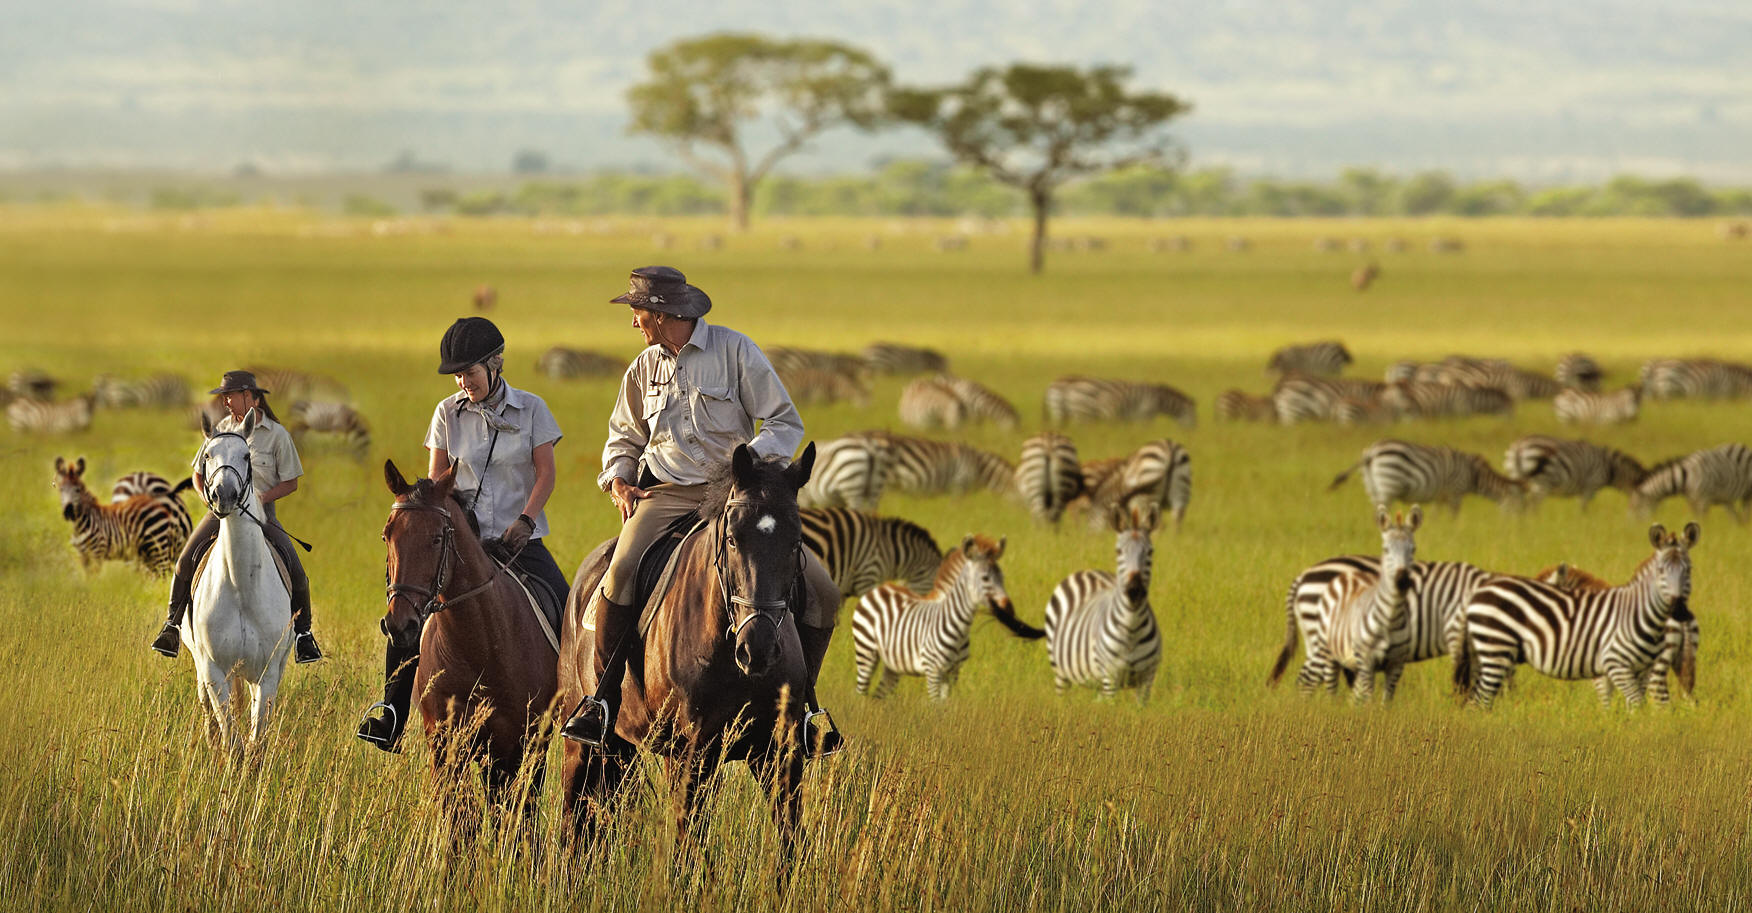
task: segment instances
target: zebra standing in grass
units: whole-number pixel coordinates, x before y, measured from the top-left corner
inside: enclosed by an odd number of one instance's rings
[[[865,511],[874,511],[887,487],[890,457],[889,438],[885,435],[865,433],[829,440],[818,447],[816,461],[809,481],[798,493],[799,505],[805,507],[845,507]]]
[[[1634,421],[1638,417],[1641,395],[1641,386],[1632,386],[1607,394],[1571,389],[1567,389],[1557,394],[1553,401],[1554,410],[1558,420],[1565,423],[1610,424]]]
[[[84,568],[92,572],[104,560],[135,560],[156,575],[163,576],[173,569],[191,528],[189,517],[173,493],[168,497],[146,494],[108,505],[100,504],[84,483],[82,477],[86,464],[82,456],[70,465],[58,456],[55,465],[55,485],[60,496],[63,517],[73,524],[72,543]]]
[[[1699,624],[1685,599],[1675,606],[1666,628],[1665,647],[1643,677],[1643,685],[1649,697],[1657,704],[1668,704],[1671,699],[1668,687],[1668,672],[1676,672],[1681,688],[1688,697],[1694,693],[1697,650],[1700,636]],[[1560,564],[1540,571],[1533,579],[1573,591],[1602,591],[1613,587],[1610,583],[1596,576],[1566,564]],[[1614,688],[1608,675],[1594,679],[1596,694],[1604,706],[1610,704]]]
[[[535,364],[535,369],[543,375],[556,380],[595,376],[607,377],[623,375],[626,367],[626,359],[595,352],[556,345],[545,351]]]
[[[1632,509],[1646,516],[1660,501],[1682,493],[1696,516],[1703,517],[1713,505],[1725,505],[1740,523],[1747,522],[1752,504],[1752,450],[1740,443],[1731,443],[1692,453],[1651,467],[1630,497]]]
[[[1015,488],[1033,516],[1049,524],[1057,524],[1068,504],[1082,493],[1083,477],[1080,460],[1074,443],[1070,438],[1051,432],[1042,432],[1024,440],[1015,472]]]
[[[6,410],[8,422],[13,431],[23,433],[63,434],[86,430],[91,426],[93,398],[88,394],[61,402],[52,402],[26,398],[17,399],[7,405]]]
[[[869,386],[862,375],[808,368],[800,368],[777,373],[786,390],[796,403],[823,404],[846,401],[859,408],[868,407],[870,400]]]
[[[1386,378],[1389,383],[1405,381],[1463,386],[1497,388],[1515,400],[1552,398],[1565,387],[1552,378],[1520,369],[1502,359],[1487,359],[1461,355],[1451,355],[1438,363],[1398,362],[1388,368]]]
[[[882,676],[871,696],[883,698],[903,674],[925,676],[928,694],[937,701],[946,699],[962,665],[969,658],[971,625],[976,611],[983,607],[1020,638],[1035,639],[1045,634],[1017,620],[998,563],[1004,553],[1005,541],[970,535],[941,559],[931,591],[919,594],[892,583],[879,586],[862,597],[854,611],[853,628],[858,693],[867,694],[879,668]]]
[[[948,358],[932,349],[907,346],[893,343],[877,342],[869,345],[862,352],[863,361],[870,371],[879,374],[946,373],[949,369]]]
[[[923,495],[954,494],[980,489],[1005,494],[1014,491],[1015,469],[1008,461],[999,456],[965,444],[883,434],[888,447],[887,486],[891,490]]]
[[[1057,690],[1062,694],[1073,684],[1097,685],[1109,699],[1125,688],[1136,688],[1139,705],[1146,703],[1160,662],[1161,636],[1149,598],[1153,553],[1152,537],[1161,516],[1154,504],[1117,512],[1116,574],[1102,570],[1080,570],[1068,576],[1054,588],[1045,611],[1044,629]]]
[[[859,597],[885,581],[899,580],[915,591],[926,591],[931,587],[942,560],[942,551],[927,530],[904,519],[879,516],[843,508],[801,508],[800,512],[804,545],[815,553],[839,587],[842,597]]]
[[[1643,676],[1667,647],[1667,627],[1677,608],[1688,600],[1691,577],[1690,552],[1701,534],[1697,523],[1688,523],[1682,533],[1672,533],[1658,523],[1648,531],[1654,554],[1641,565],[1628,584],[1600,591],[1571,591],[1527,578],[1496,576],[1475,590],[1465,612],[1467,634],[1462,662],[1456,662],[1456,683],[1473,682],[1471,701],[1488,709],[1516,664],[1525,662],[1548,676],[1563,679],[1593,679],[1606,675],[1632,708],[1643,702]]]
[[[1218,421],[1276,422],[1277,418],[1276,406],[1271,397],[1255,396],[1238,389],[1230,389],[1222,392],[1214,401],[1214,415]]]
[[[1483,457],[1439,446],[1428,446],[1390,439],[1373,443],[1363,451],[1361,459],[1336,477],[1328,490],[1338,490],[1359,467],[1365,491],[1372,504],[1391,504],[1397,501],[1446,502],[1458,515],[1462,497],[1474,493],[1511,508],[1520,506],[1524,484],[1498,474]]]
[[[1355,378],[1318,378],[1292,374],[1279,380],[1271,397],[1280,423],[1290,425],[1305,421],[1338,421],[1343,414],[1357,419],[1367,412],[1368,404],[1379,402],[1387,387],[1384,383]],[[1346,405],[1347,401],[1356,401],[1354,406]]]
[[[991,421],[1001,428],[1012,429],[1019,424],[1019,413],[1009,401],[985,385],[968,379],[944,375],[944,379],[961,402],[968,421]]]
[[[1563,440],[1541,435],[1529,435],[1516,440],[1504,451],[1503,468],[1509,478],[1523,482],[1535,500],[1550,496],[1579,497],[1584,511],[1598,490],[1609,487],[1632,493],[1645,476],[1646,470],[1636,459],[1622,451],[1581,440]]]
[[[1680,398],[1736,398],[1752,395],[1752,366],[1711,359],[1655,359],[1643,364],[1640,373],[1640,381],[1647,395],[1655,399]]]
[[[94,405],[112,409],[133,408],[170,408],[187,406],[191,398],[191,389],[186,379],[174,374],[162,373],[137,381],[126,381],[109,374],[100,374],[93,380]]]
[[[364,416],[350,406],[340,402],[298,400],[287,407],[288,418],[285,426],[302,448],[304,436],[313,433],[331,436],[340,441],[342,448],[356,460],[365,459],[371,443],[370,425]]]
[[[1173,417],[1185,428],[1196,425],[1196,403],[1190,396],[1170,386],[1067,375],[1056,380],[1045,391],[1044,412],[1048,421],[1056,423],[1083,420],[1147,420],[1162,414]]]
[[[1125,458],[1096,461],[1084,465],[1083,487],[1089,502],[1090,526],[1096,526],[1115,516],[1114,510],[1149,504],[1170,513],[1178,534],[1190,501],[1191,481],[1190,455],[1185,448],[1167,438],[1143,444]]]
[[[138,471],[120,477],[112,488],[110,504],[117,504],[142,495],[157,498],[169,507],[179,518],[179,524],[185,529],[192,530],[193,520],[179,497],[185,491],[194,489],[193,477],[186,477],[174,486],[164,477],[148,471]]]
[[[950,430],[958,429],[967,419],[967,409],[958,393],[942,375],[913,379],[901,392],[898,407],[899,416],[902,423],[914,428],[942,428]]]
[[[862,358],[849,354],[777,346],[764,349],[776,373],[783,374],[787,372],[809,369],[860,376],[867,370],[866,363]]]
[[[8,378],[7,389],[17,398],[49,402],[54,400],[60,382],[40,369],[32,368],[20,368],[11,372]]]
[[[1274,351],[1268,360],[1267,373],[1280,375],[1299,374],[1314,376],[1330,376],[1339,374],[1354,361],[1351,354],[1341,341],[1327,340],[1308,344],[1287,346]]]
[[[1494,387],[1479,387],[1440,383],[1436,384],[1411,381],[1388,385],[1381,395],[1381,401],[1399,418],[1428,418],[1461,417],[1476,415],[1512,415],[1515,402],[1508,394]]]
[[[1558,363],[1554,373],[1554,379],[1563,386],[1588,392],[1598,392],[1605,373],[1594,359],[1584,353],[1576,352],[1565,355]]]

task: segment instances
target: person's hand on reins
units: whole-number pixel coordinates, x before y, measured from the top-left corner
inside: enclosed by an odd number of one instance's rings
[[[512,554],[519,552],[528,542],[532,536],[534,529],[534,521],[525,514],[520,514],[505,531],[500,540]]]
[[[617,478],[612,481],[610,496],[618,509],[623,522],[630,518],[635,508],[636,501],[649,498],[653,496],[648,491],[628,483],[621,479]]]

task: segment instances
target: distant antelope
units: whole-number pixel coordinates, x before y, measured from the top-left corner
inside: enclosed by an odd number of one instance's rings
[[[1359,292],[1366,291],[1379,275],[1380,271],[1377,263],[1371,262],[1356,268],[1351,275],[1350,281],[1353,289]]]
[[[491,284],[482,284],[474,290],[472,300],[474,308],[477,312],[483,312],[491,310],[496,305],[497,297],[496,289]]]

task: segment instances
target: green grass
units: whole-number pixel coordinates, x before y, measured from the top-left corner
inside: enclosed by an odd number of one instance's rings
[[[0,221],[0,369],[36,364],[82,388],[93,374],[176,370],[203,386],[246,361],[296,366],[341,378],[375,429],[370,461],[308,447],[305,479],[281,519],[318,549],[307,558],[327,662],[289,670],[265,759],[255,768],[227,765],[206,745],[189,666],[148,653],[166,587],[121,564],[81,574],[49,484],[54,456],[87,456],[96,483],[139,468],[180,476],[197,442],[179,414],[100,413],[91,431],[56,441],[0,432],[9,521],[0,536],[0,735],[14,750],[0,793],[0,907],[10,910],[513,909],[1396,909],[1587,910],[1746,909],[1752,813],[1748,530],[1712,513],[1695,554],[1694,603],[1704,629],[1697,700],[1634,714],[1598,709],[1589,686],[1523,672],[1490,715],[1455,708],[1441,661],[1412,668],[1393,707],[1355,708],[1262,685],[1284,632],[1283,590],[1301,567],[1330,555],[1379,547],[1359,485],[1327,494],[1326,483],[1386,433],[1498,455],[1519,433],[1562,432],[1545,403],[1526,404],[1514,418],[1355,429],[1215,425],[1208,404],[1225,387],[1264,391],[1266,354],[1289,341],[1342,337],[1370,377],[1398,358],[1494,353],[1546,371],[1567,351],[1592,352],[1621,384],[1650,356],[1708,354],[1752,361],[1752,259],[1705,223],[1640,221],[1064,222],[1061,233],[1108,236],[1108,252],[1051,254],[1045,276],[1024,273],[1021,230],[978,236],[963,254],[930,249],[952,222],[773,221],[711,253],[694,248],[718,223],[613,219],[545,231],[524,220],[441,223],[443,232],[375,236],[368,225],[265,210],[151,218],[98,210],[11,208]],[[1159,534],[1152,599],[1170,644],[1149,706],[1054,694],[1043,648],[981,621],[954,697],[935,707],[912,679],[881,703],[855,695],[849,637],[830,652],[822,690],[855,748],[810,772],[800,875],[783,898],[768,886],[775,841],[756,787],[739,769],[726,778],[705,844],[710,861],[670,866],[669,799],[658,773],[628,804],[615,849],[568,859],[551,782],[530,853],[500,830],[453,859],[432,800],[424,745],[386,757],[350,737],[381,676],[382,458],[418,472],[431,407],[454,386],[435,372],[436,341],[482,281],[496,285],[511,381],[545,396],[564,430],[549,545],[567,569],[617,526],[609,502],[592,487],[614,382],[554,383],[533,375],[534,357],[555,343],[633,355],[639,344],[614,296],[632,266],[675,263],[714,297],[714,318],[763,343],[854,350],[877,338],[930,345],[951,354],[955,369],[1007,393],[1026,417],[1022,430],[972,429],[964,439],[1013,456],[1054,376],[1076,372],[1169,381],[1200,399],[1201,425],[1080,426],[1072,432],[1086,458],[1119,454],[1154,436],[1183,440],[1194,457],[1194,496],[1184,532]],[[1474,500],[1456,517],[1435,509],[1419,534],[1419,555],[1525,572],[1562,560],[1620,580],[1648,553],[1645,526],[1609,491],[1585,514],[1563,501],[1519,517]],[[1038,622],[1051,586],[1071,570],[1109,565],[1113,541],[1071,519],[1057,532],[1036,527],[1018,505],[978,496],[884,502],[949,542],[970,531],[1010,537],[1004,571],[1022,616]],[[1589,435],[1650,460],[1752,435],[1745,404],[1653,403],[1639,423]],[[867,412],[844,406],[805,410],[811,438],[892,424],[900,380],[882,381]],[[1313,238],[1407,238],[1407,253],[1374,252],[1382,279],[1362,296],[1347,285],[1359,255],[1314,252]],[[1145,240],[1182,233],[1196,241],[1191,253],[1149,254]],[[1464,238],[1464,254],[1427,253],[1436,234]],[[1237,233],[1256,242],[1245,255],[1221,249]],[[1669,526],[1687,519],[1675,500],[1657,514]],[[677,237],[675,250],[653,250],[657,230]]]

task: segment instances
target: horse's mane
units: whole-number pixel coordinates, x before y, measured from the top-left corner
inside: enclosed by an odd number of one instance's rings
[[[409,503],[421,504],[437,507],[441,506],[436,496],[436,484],[432,479],[422,478],[415,482],[405,496]],[[459,513],[465,517],[468,526],[478,540],[481,535],[478,521],[473,512],[462,504],[453,489],[448,496],[448,500],[455,509],[454,513]]]
[[[714,466],[705,484],[706,488],[698,509],[701,519],[708,519],[722,515],[736,483],[731,461],[726,460]],[[795,496],[789,490],[789,485],[781,475],[790,462],[783,456],[759,457],[754,461],[755,475],[758,481],[756,486],[748,493],[764,501],[777,495],[788,495],[794,506]]]

